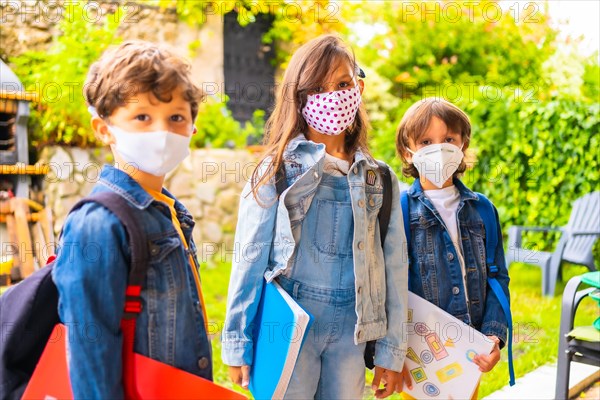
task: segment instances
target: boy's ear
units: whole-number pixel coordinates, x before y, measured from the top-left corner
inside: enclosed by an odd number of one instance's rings
[[[110,132],[108,128],[108,124],[102,118],[98,117],[92,117],[91,121],[91,125],[96,137],[105,145],[110,145],[116,143],[114,136]]]
[[[469,144],[471,143],[467,142],[464,142],[463,140],[463,144],[462,149],[463,153],[469,148]]]

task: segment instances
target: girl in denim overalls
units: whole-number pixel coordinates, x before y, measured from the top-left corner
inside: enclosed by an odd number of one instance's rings
[[[228,296],[227,315],[223,335],[222,357],[235,383],[247,388],[253,353],[252,339],[249,335],[259,302],[263,283],[275,279],[303,307],[315,318],[299,356],[285,398],[362,399],[365,385],[364,349],[367,341],[376,340],[374,389],[377,397],[382,398],[401,388],[406,343],[402,335],[403,324],[407,317],[407,266],[397,178],[393,175],[391,220],[383,248],[380,239],[377,216],[382,203],[383,189],[379,170],[366,145],[367,121],[361,98],[364,74],[339,38],[327,35],[312,40],[300,48],[292,57],[284,77],[274,111],[267,124],[267,153],[242,193],[235,242],[235,253]],[[284,167],[288,187],[278,199],[276,187],[276,172]],[[386,385],[381,389],[377,388],[382,380]]]
[[[500,349],[507,341],[507,321],[499,301],[486,283],[485,227],[475,205],[479,200],[477,195],[463,184],[458,177],[465,171],[464,152],[470,144],[471,128],[468,116],[456,106],[440,98],[426,98],[412,105],[405,113],[397,131],[396,146],[404,164],[403,173],[416,179],[408,191],[408,202],[411,237],[408,250],[410,259],[409,278],[409,289],[469,325],[483,333],[497,344],[490,355],[477,355],[473,360],[482,372],[489,372],[500,360]],[[495,258],[499,271],[496,277],[507,297],[509,280],[502,246],[498,245]],[[502,237],[496,211],[496,221],[498,237]],[[476,389],[473,398],[478,398]]]

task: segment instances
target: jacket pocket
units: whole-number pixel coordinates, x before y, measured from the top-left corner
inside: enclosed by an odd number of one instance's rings
[[[179,235],[176,231],[172,231],[161,235],[155,235],[149,239],[149,243],[150,261],[151,264],[163,262],[168,255],[174,250],[183,245]]]

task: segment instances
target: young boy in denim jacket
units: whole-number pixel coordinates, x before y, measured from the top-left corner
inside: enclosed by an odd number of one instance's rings
[[[99,140],[111,147],[115,161],[115,166],[105,165],[92,193],[113,191],[125,198],[131,206],[144,211],[143,227],[149,240],[150,263],[142,293],[142,311],[138,319],[133,351],[207,379],[212,379],[212,363],[192,232],[194,220],[184,206],[162,187],[166,173],[175,168],[189,153],[189,145],[201,95],[199,88],[192,83],[189,65],[162,47],[146,42],[132,41],[106,52],[90,69],[85,87],[85,95],[93,116],[91,125]],[[69,328],[68,353],[70,379],[75,398],[123,398],[121,349],[123,340],[120,324],[124,309],[128,270],[131,255],[124,227],[115,215],[96,203],[89,203],[69,215],[64,225],[60,249],[52,276],[59,292],[59,316]]]
[[[496,344],[490,355],[477,355],[474,360],[482,372],[489,372],[500,359],[500,350],[507,342],[507,321],[499,300],[487,284],[485,229],[482,218],[474,206],[480,198],[462,183],[459,177],[465,170],[464,153],[470,144],[471,128],[468,116],[456,106],[440,98],[426,98],[412,105],[405,114],[397,130],[396,147],[404,165],[403,174],[416,179],[408,191],[408,198],[411,240],[408,245],[409,261],[409,290],[420,296],[491,338]],[[497,247],[495,258],[499,271],[496,277],[507,297],[509,280],[503,249],[500,243]],[[502,237],[495,207],[498,238]]]

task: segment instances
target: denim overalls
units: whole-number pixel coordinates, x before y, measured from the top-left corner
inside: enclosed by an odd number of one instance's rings
[[[347,177],[324,174],[302,226],[301,235],[291,268],[278,278],[279,283],[300,305],[314,317],[314,321],[302,348],[286,394],[285,399],[306,399],[310,398],[339,399],[362,398],[365,382],[363,354],[365,343],[354,344],[353,334],[357,318],[355,310],[355,282],[353,260],[353,237],[354,225],[352,207]]]

